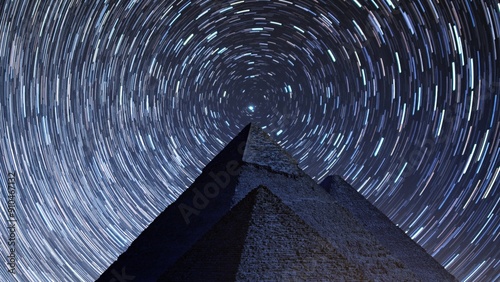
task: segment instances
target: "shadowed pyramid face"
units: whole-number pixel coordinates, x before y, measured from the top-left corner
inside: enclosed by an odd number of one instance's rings
[[[209,277],[226,280],[275,280],[281,277],[299,277],[316,280],[327,279],[332,276],[344,279],[358,279],[395,281],[454,281],[454,278],[416,244],[401,237],[406,235],[395,227],[396,235],[382,238],[372,233],[375,229],[366,228],[362,213],[350,211],[347,205],[352,202],[359,204],[361,211],[371,211],[368,202],[359,201],[352,195],[352,190],[363,199],[354,189],[346,191],[347,198],[337,197],[330,189],[345,189],[343,185],[330,186],[325,190],[299,168],[297,161],[257,126],[249,124],[209,163],[191,186],[147,227],[131,245],[101,276],[97,281],[108,281],[115,279],[120,270],[126,269],[126,275],[137,277],[138,281],[156,281],[161,277],[167,278],[184,277],[189,280],[194,277]],[[404,244],[391,244],[387,242],[388,237]],[[411,259],[407,259],[405,253],[417,253]],[[407,248],[404,253],[394,249],[400,246]],[[387,226],[386,221],[372,226]],[[282,257],[281,264],[272,264],[278,260]],[[343,268],[331,268],[342,264]],[[215,262],[224,262],[222,267]],[[200,264],[208,267],[199,268]]]

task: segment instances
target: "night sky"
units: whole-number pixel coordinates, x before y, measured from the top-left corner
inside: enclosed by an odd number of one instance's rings
[[[16,171],[17,277],[20,281],[93,281],[122,253],[141,231],[199,175],[203,167],[249,122],[256,122],[297,159],[302,169],[319,182],[330,174],[339,174],[385,213],[461,281],[491,281],[500,279],[500,64],[500,4],[496,1],[434,1],[356,0],[340,1],[304,0],[242,1],[16,1],[0,0],[0,152],[2,229],[0,277],[13,277],[7,271],[7,173]]]

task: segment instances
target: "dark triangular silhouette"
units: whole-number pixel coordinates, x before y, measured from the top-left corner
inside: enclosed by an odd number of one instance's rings
[[[166,208],[132,243],[129,247],[100,277],[97,281],[109,281],[116,278],[116,271],[121,272],[125,268],[127,275],[140,277],[142,281],[155,280],[165,269],[169,267],[184,253],[190,248],[193,243],[197,240],[230,209],[231,200],[234,194],[234,188],[237,183],[238,170],[241,166],[244,148],[251,127],[249,123],[202,171],[191,186],[179,196],[177,200]],[[213,177],[226,186],[223,190],[220,184],[217,196],[210,199],[204,195],[203,189],[207,183],[217,183]],[[222,171],[230,174],[229,181],[216,178]],[[207,190],[211,191],[210,186]]]

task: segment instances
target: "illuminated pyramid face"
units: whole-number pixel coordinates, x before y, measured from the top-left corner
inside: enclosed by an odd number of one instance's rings
[[[131,245],[101,276],[98,281],[176,281],[289,280],[295,277],[299,280],[450,281],[456,281],[446,270],[385,217],[378,216],[376,209],[349,185],[336,178],[328,178],[322,187],[300,169],[296,160],[257,126],[249,124],[209,163],[191,186],[144,230]],[[373,233],[381,228],[388,232],[397,234],[382,236]],[[376,216],[367,216],[374,208]],[[365,225],[367,220],[375,221],[369,226]],[[332,189],[342,189],[336,194]]]

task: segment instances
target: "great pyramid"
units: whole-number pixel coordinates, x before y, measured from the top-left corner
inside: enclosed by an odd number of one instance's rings
[[[457,281],[454,277],[354,189],[338,177],[328,177],[320,186],[300,169],[296,160],[279,146],[272,138],[256,125],[249,124],[205,167],[194,183],[157,217],[96,281],[339,281]]]

